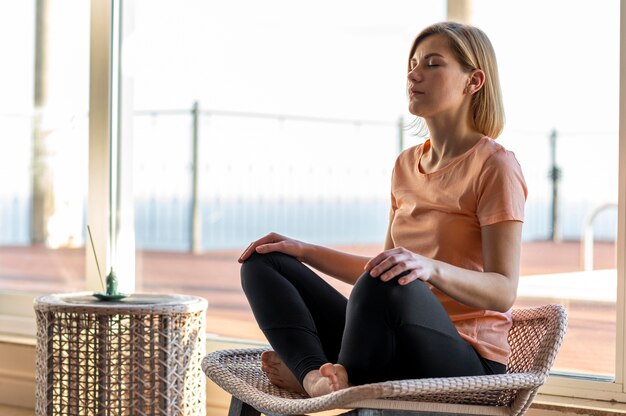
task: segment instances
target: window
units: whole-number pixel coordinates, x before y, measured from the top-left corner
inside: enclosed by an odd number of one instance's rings
[[[137,288],[144,291],[182,292],[202,295],[209,300],[207,331],[224,335],[262,339],[239,285],[239,253],[253,240],[273,230],[297,238],[375,255],[382,247],[388,219],[390,174],[398,149],[414,141],[402,128],[401,116],[407,123],[405,87],[406,57],[417,27],[444,18],[445,4],[433,1],[427,9],[407,1],[381,7],[359,5],[358,13],[349,5],[320,1],[307,7],[277,0],[262,4],[246,1],[225,2],[185,1],[172,8],[170,2],[148,1],[125,2],[122,47],[123,123],[122,147],[132,150],[132,165],[123,174],[125,184],[132,180],[135,226]],[[174,32],[161,30],[184,20]],[[334,282],[346,294],[350,287]]]
[[[387,215],[389,173],[396,153],[418,141],[401,127],[412,119],[406,112],[405,57],[416,31],[428,23],[445,19],[445,2],[398,2],[380,7],[318,2],[307,7],[277,0],[260,4],[242,0],[224,3],[189,0],[177,3],[141,0],[124,2],[119,21],[120,1],[67,2],[43,1],[12,7],[15,13],[1,15],[2,51],[14,57],[1,78],[0,117],[6,127],[0,141],[12,151],[0,153],[0,174],[13,180],[0,183],[0,310],[0,328],[5,331],[14,293],[27,293],[28,309],[34,292],[69,291],[101,288],[85,232],[87,221],[96,229],[95,242],[101,265],[112,264],[129,290],[199,294],[209,299],[208,331],[221,335],[261,338],[238,286],[238,254],[249,241],[271,230],[360,253],[373,254],[381,249]],[[475,0],[473,20],[492,38],[499,60],[509,122],[501,140],[520,160],[530,188],[525,229],[519,306],[558,301],[569,307],[571,329],[554,371],[569,377],[554,377],[544,391],[557,394],[625,401],[623,348],[624,300],[623,255],[615,256],[617,245],[623,251],[624,173],[617,172],[626,152],[618,143],[618,31],[618,2],[517,2],[501,5]],[[55,211],[43,211],[48,233],[38,240],[29,216],[37,211],[32,183],[38,179],[54,184]],[[36,38],[42,32],[49,44],[46,106],[33,99],[42,88],[35,72]],[[34,150],[43,130],[54,151],[53,174],[37,176]],[[34,16],[46,4],[49,28],[43,32]],[[593,258],[581,243],[586,230],[592,230]],[[590,328],[603,334],[599,342],[581,343]],[[552,196],[554,183],[558,186],[556,204]],[[560,177],[549,178],[558,166]],[[111,211],[116,224],[108,226]]]
[[[0,13],[0,52],[8,58],[4,63],[0,80],[0,123],[2,130],[0,137],[0,175],[3,179],[0,184],[0,291],[11,293],[38,293],[80,290],[84,288],[84,259],[87,170],[89,65],[89,5],[82,1],[61,2],[42,0],[12,4],[10,13]]]
[[[507,127],[501,141],[515,152],[523,168],[529,189],[524,228],[524,240],[518,306],[555,302],[565,304],[569,315],[569,329],[553,370],[614,378],[616,365],[616,298],[617,280],[616,263],[618,176],[618,100],[619,68],[619,2],[606,2],[602,4],[553,2],[547,5],[537,2],[518,2],[504,6],[477,0],[474,4],[475,23],[492,36],[498,56],[507,113]],[[600,64],[593,71],[593,88],[585,88],[580,82],[580,73],[575,67],[590,65],[592,61]],[[579,29],[590,25],[598,29],[591,32]],[[585,251],[585,237],[591,248]],[[533,21],[532,30],[526,24]]]
[[[401,22],[399,16],[412,16],[410,4],[389,17],[380,12],[373,20],[334,13],[335,18],[315,14],[322,5],[305,18],[287,3],[262,4],[232,3],[224,8],[188,2],[175,10],[133,2],[131,31],[124,35],[132,82],[127,82],[125,116],[134,120],[123,141],[133,141],[133,186],[138,287],[150,290],[187,290],[210,298],[209,330],[216,333],[261,338],[239,290],[237,256],[249,241],[271,230],[372,255],[380,249],[386,217],[389,169],[398,149],[414,144],[416,140],[397,126],[397,119],[411,120],[405,111],[404,78],[393,71],[404,72],[406,49],[420,24]],[[501,141],[518,155],[530,187],[524,236],[523,267],[518,307],[556,301],[565,303],[570,313],[570,331],[554,371],[582,375],[604,381],[587,391],[621,389],[616,347],[621,349],[617,335],[616,270],[618,138],[616,85],[618,81],[618,4],[556,3],[537,16],[531,3],[500,6],[474,2],[474,21],[493,38],[500,62],[509,124]],[[579,88],[571,60],[602,43],[602,79],[594,81],[594,89]],[[593,252],[593,272],[584,272],[581,242],[587,228],[593,230]],[[186,21],[186,27],[174,35],[157,30],[173,21]],[[580,343],[590,327],[601,330],[602,342]],[[592,293],[585,285],[589,275],[598,283]],[[599,30],[581,32],[578,27],[591,24]],[[365,168],[354,160],[380,161]],[[423,23],[444,19],[435,13]],[[535,21],[532,32],[520,22]],[[595,160],[600,162],[583,171],[580,167]],[[341,213],[355,205],[366,209]],[[368,223],[367,232],[353,225]],[[603,103],[583,107],[580,102]],[[527,12],[529,19],[513,18]],[[554,20],[561,30],[554,34]],[[365,152],[376,147],[374,156]],[[175,139],[176,149],[167,144]],[[322,152],[332,145],[334,152]]]

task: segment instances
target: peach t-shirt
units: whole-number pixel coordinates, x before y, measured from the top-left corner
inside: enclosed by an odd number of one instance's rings
[[[470,270],[483,271],[483,261],[481,241],[481,227],[504,221],[523,221],[527,188],[519,165],[514,154],[490,138],[484,136],[477,144],[442,169],[429,173],[422,173],[418,167],[421,156],[430,147],[430,142],[410,148],[401,153],[396,162],[392,179],[390,225],[390,241],[387,245],[405,248],[418,254]],[[506,337],[511,324],[511,314],[482,310],[463,305],[431,286],[433,291],[445,308],[462,338],[469,342],[484,358],[506,364],[511,353]]]

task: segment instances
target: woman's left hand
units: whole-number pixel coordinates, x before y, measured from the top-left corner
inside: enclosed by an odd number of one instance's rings
[[[396,247],[385,251],[374,257],[365,265],[365,271],[370,273],[371,277],[377,277],[386,282],[401,274],[406,273],[397,281],[401,285],[405,285],[417,279],[424,281],[428,281],[435,272],[435,264],[433,260],[414,253],[402,247]]]

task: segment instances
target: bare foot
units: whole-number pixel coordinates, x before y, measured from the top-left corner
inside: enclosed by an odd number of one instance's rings
[[[306,394],[306,392],[294,375],[280,358],[276,352],[272,351],[264,351],[261,356],[261,370],[265,373],[272,384],[279,387],[295,393]]]
[[[316,397],[320,396],[349,387],[347,370],[340,364],[325,363],[327,364],[322,365],[319,370],[310,371],[305,377],[303,382],[306,392],[312,397]]]

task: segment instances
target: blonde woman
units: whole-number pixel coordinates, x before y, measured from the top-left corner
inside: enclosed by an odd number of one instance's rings
[[[303,242],[272,233],[252,243],[240,256],[242,284],[256,319],[274,350],[262,355],[262,368],[273,384],[316,397],[356,384],[398,379],[496,374],[505,372],[510,350],[506,337],[511,324],[510,310],[516,298],[524,205],[527,191],[521,169],[513,154],[495,141],[503,129],[504,117],[495,53],[486,34],[474,27],[446,21],[426,28],[418,35],[409,53],[408,72],[409,109],[429,132],[425,143],[403,151],[398,157],[392,175],[390,219],[383,252],[370,259]],[[318,276],[311,268],[355,286],[347,300]]]

